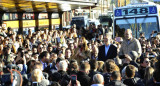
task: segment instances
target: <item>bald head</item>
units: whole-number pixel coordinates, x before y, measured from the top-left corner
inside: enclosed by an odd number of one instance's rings
[[[100,74],[95,74],[93,77],[93,82],[96,84],[104,84],[104,77]]]
[[[124,34],[126,39],[129,40],[132,38],[132,33],[131,29],[127,29],[125,30],[125,34]]]
[[[64,60],[63,60],[59,62],[59,65],[58,70],[60,70],[67,71],[68,65],[66,61]]]

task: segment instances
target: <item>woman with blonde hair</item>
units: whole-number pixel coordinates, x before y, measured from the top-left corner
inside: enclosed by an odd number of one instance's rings
[[[148,67],[145,69],[144,80],[146,86],[147,86],[147,82],[153,77],[154,68],[150,67]]]
[[[91,53],[88,48],[87,43],[87,39],[86,41],[85,37],[81,37],[79,40],[78,46],[75,50],[75,52],[72,58],[77,60],[78,64],[79,63],[83,60],[89,58],[90,60],[91,56]]]
[[[102,61],[98,61],[98,66],[97,71],[102,72],[103,72],[104,66],[104,62]]]

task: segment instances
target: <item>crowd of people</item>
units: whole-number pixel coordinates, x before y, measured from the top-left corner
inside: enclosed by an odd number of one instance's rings
[[[71,29],[61,30],[57,30],[55,29],[51,30],[45,29],[44,31],[38,30],[40,31],[33,32],[29,29],[27,35],[22,35],[15,32],[9,27],[0,27],[0,76],[5,75],[3,69],[8,67],[8,65],[16,65],[16,67],[12,67],[19,71],[23,79],[22,86],[160,86],[160,60],[159,56],[160,46],[159,47],[160,34],[158,33],[154,38],[153,34],[155,34],[154,31],[151,34],[149,39],[145,38],[144,33],[140,33],[140,37],[137,39],[132,36],[132,32],[129,28],[125,30],[124,37],[120,37],[112,38],[111,30],[107,29],[107,27],[103,28],[100,24],[97,28],[95,25],[91,25],[88,29],[84,30],[84,29],[77,30],[75,24]],[[4,80],[1,79],[0,84],[2,84]],[[71,77],[74,76],[74,78]]]

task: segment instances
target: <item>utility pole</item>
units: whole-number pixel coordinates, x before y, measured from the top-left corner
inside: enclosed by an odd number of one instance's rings
[[[90,20],[91,18],[91,5],[89,11],[90,15],[89,13],[90,16]]]
[[[112,11],[113,13],[113,8],[114,0],[111,1],[112,7]]]

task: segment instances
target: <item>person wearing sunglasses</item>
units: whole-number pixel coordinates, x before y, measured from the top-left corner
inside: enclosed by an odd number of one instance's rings
[[[145,57],[142,57],[141,56],[140,61],[139,74],[142,80],[143,79],[144,79],[145,68],[146,69],[148,67],[150,67],[150,62],[149,58],[144,56]]]

